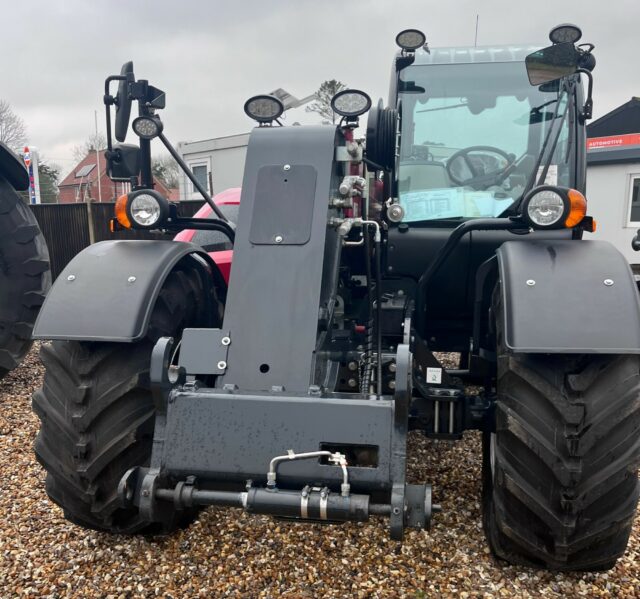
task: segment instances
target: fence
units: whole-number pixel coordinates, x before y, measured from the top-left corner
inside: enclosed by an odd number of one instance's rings
[[[155,232],[151,233],[140,231],[119,231],[112,234],[109,229],[109,220],[114,216],[114,203],[110,202],[101,203],[49,204],[32,205],[31,207],[47,242],[50,256],[52,276],[54,280],[75,255],[91,244],[91,239],[95,242],[111,239],[171,239],[175,233],[164,234]],[[178,215],[184,217],[193,216],[202,205],[202,201],[183,201],[178,204]]]

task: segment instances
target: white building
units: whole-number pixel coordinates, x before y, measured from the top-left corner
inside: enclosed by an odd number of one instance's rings
[[[639,266],[633,270],[640,270],[640,252],[632,251],[631,242],[640,227],[640,98],[633,99],[595,121],[588,127],[587,184],[588,213],[597,220],[597,230],[595,234],[585,234],[585,238],[602,239],[612,242],[625,256],[630,264]]]
[[[250,133],[234,135],[192,142],[179,142],[176,149],[198,180],[208,191],[212,195],[233,187],[241,187],[247,147]],[[197,200],[202,198],[186,176],[181,173],[180,184],[180,198],[184,200]]]

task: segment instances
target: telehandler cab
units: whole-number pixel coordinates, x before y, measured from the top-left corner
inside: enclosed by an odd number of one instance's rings
[[[405,527],[428,528],[436,507],[429,484],[409,484],[405,481],[407,433],[414,428],[435,439],[459,439],[467,429],[483,430],[483,522],[492,553],[508,561],[564,570],[609,569],[626,548],[638,499],[637,467],[640,449],[640,303],[631,270],[621,254],[608,243],[582,239],[596,228],[585,201],[585,122],[591,115],[592,45],[578,44],[580,29],[566,24],[552,30],[550,47],[427,48],[423,33],[409,29],[398,34],[388,108],[357,90],[342,91],[332,99],[339,126],[277,127],[283,106],[272,96],[256,96],[245,103],[245,112],[259,123],[249,141],[237,223],[230,223],[165,137],[158,111],[165,107],[165,93],[134,76],[131,62],[105,83],[110,177],[131,183],[131,192],[118,199],[113,228],[214,230],[234,245],[228,288],[214,261],[195,244],[154,240],[101,242],[79,253],[57,280],[36,323],[36,338],[54,340],[41,351],[47,374],[32,403],[42,422],[35,452],[47,471],[47,491],[69,520],[90,528],[121,533],[168,531],[193,519],[202,505],[230,506],[298,521],[327,522],[366,521],[373,515],[388,518],[391,538],[401,540]],[[158,138],[211,206],[215,218],[184,219],[152,186],[149,147]],[[140,110],[132,125],[141,145],[124,145],[133,100]],[[460,352],[460,368],[446,369],[434,352]],[[355,137],[360,117],[368,111],[365,140]],[[111,141],[111,110],[115,104],[115,140]]]

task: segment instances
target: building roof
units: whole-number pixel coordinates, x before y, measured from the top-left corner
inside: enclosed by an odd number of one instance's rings
[[[587,161],[588,165],[597,165],[640,162],[640,97],[632,97],[629,101],[611,111],[587,126]]]
[[[71,171],[58,185],[61,191],[67,188],[73,188],[81,185],[89,187],[98,181],[98,173],[100,176],[101,184],[104,184],[104,179],[109,183],[106,171],[107,165],[106,166],[105,150],[92,150],[79,162],[74,167]],[[154,183],[158,190],[171,201],[179,201],[179,189],[168,189],[163,183],[154,177]]]
[[[636,133],[640,133],[640,97],[632,97],[629,101],[625,103],[596,120],[587,126],[587,134],[589,138]]]

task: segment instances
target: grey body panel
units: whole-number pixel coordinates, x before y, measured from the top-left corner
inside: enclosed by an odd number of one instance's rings
[[[338,133],[334,126],[296,128],[257,128],[252,132],[248,148],[234,249],[233,267],[231,272],[223,328],[229,331],[231,342],[228,352],[227,370],[216,386],[232,384],[244,391],[269,391],[273,386],[283,387],[289,392],[306,393],[313,378],[317,332],[330,197],[338,182],[333,159]],[[293,210],[304,222],[292,223],[290,214]],[[286,185],[293,186],[294,194],[282,193]],[[278,233],[278,220],[283,225],[282,234]],[[299,203],[294,209],[291,201]],[[276,237],[283,237],[278,244]]]
[[[3,176],[16,190],[21,191],[27,190],[29,186],[29,176],[25,165],[15,153],[7,147],[4,143],[0,142],[0,176]]]
[[[504,340],[507,348],[514,352],[541,353],[640,353],[640,301],[632,273],[624,257],[607,241],[550,241],[506,242],[497,251],[504,317]]]
[[[153,306],[166,277],[180,260],[191,254],[197,254],[213,264],[207,254],[193,244],[173,241],[134,240],[128,241],[107,241],[96,243],[76,255],[56,280],[41,309],[32,336],[37,339],[63,339],[89,341],[131,342],[142,338],[146,333]]]
[[[204,388],[199,391],[173,391],[168,407],[161,466],[164,473],[178,477],[194,475],[210,480],[244,482],[248,479],[263,483],[272,457],[286,454],[289,449],[299,452],[318,451],[321,443],[342,443],[370,445],[379,447],[377,468],[349,467],[349,477],[354,489],[381,490],[389,489],[394,411],[394,403],[390,398],[378,400],[342,398],[295,397],[287,394],[231,394]],[[325,465],[316,460],[283,462],[278,471],[278,484],[298,486],[314,483],[340,485],[342,470],[332,465]]]

